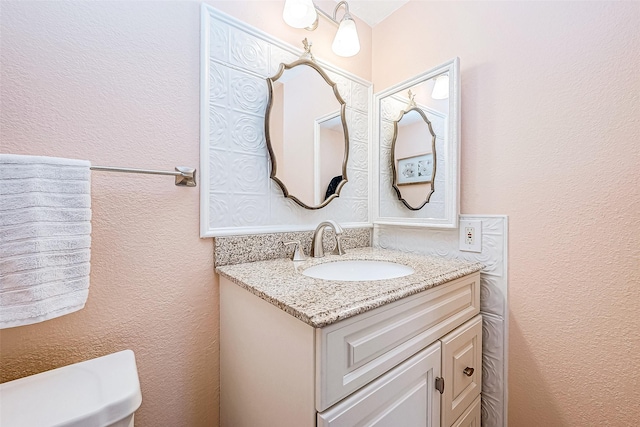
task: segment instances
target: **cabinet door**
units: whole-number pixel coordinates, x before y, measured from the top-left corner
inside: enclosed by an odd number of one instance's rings
[[[478,315],[441,339],[442,345],[442,376],[445,381],[444,392],[442,398],[442,427],[450,427],[475,400],[480,395],[482,376],[482,317]]]
[[[440,376],[441,352],[440,343],[437,342],[409,359],[368,385],[322,413],[318,413],[318,427],[346,427],[365,426],[388,427],[438,427],[440,423],[440,394],[435,388],[435,378]]]
[[[481,427],[481,397],[477,396],[475,401],[471,405],[451,427]]]

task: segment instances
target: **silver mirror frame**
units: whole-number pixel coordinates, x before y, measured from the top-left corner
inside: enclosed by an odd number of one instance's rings
[[[460,59],[456,57],[413,77],[394,85],[383,91],[374,95],[374,138],[377,142],[374,146],[373,160],[376,173],[372,174],[371,182],[374,196],[373,207],[373,223],[383,225],[395,225],[440,228],[457,228],[460,209],[460,141],[461,125],[460,118],[461,102],[460,79]],[[437,153],[443,158],[445,170],[444,203],[444,215],[440,217],[419,217],[420,211],[406,210],[406,215],[382,216],[381,211],[381,203],[382,195],[380,179],[380,172],[384,169],[380,163],[381,145],[381,103],[384,98],[404,92],[416,85],[445,73],[449,73],[449,113],[447,119],[448,137],[445,142],[444,153]]]
[[[303,208],[313,210],[323,208],[340,195],[341,188],[348,182],[347,175],[347,166],[349,151],[349,136],[346,118],[346,103],[341,96],[339,92],[337,83],[333,82],[330,78],[315,61],[307,59],[300,59],[296,61],[288,64],[281,63],[277,73],[273,76],[266,79],[268,87],[268,99],[265,114],[265,137],[271,163],[271,167],[270,178],[278,184],[282,191],[284,196],[291,199]],[[277,169],[277,160],[271,143],[269,127],[271,109],[273,102],[273,83],[279,79],[287,69],[288,70],[298,66],[308,66],[317,71],[320,75],[332,89],[336,98],[340,104],[340,115],[344,133],[345,143],[345,149],[342,167],[342,181],[338,184],[334,193],[321,203],[319,205],[309,206],[290,193],[285,184],[280,179],[276,177]]]
[[[408,209],[416,211],[419,210],[428,203],[434,191],[435,176],[437,169],[436,136],[433,130],[431,123],[422,109],[416,106],[401,111],[398,119],[394,123],[394,132],[391,147],[391,162],[393,178],[393,183],[392,185],[398,196],[398,198]],[[403,198],[400,188],[398,187],[397,176],[395,151],[398,134],[398,126],[403,117],[411,111],[417,112],[428,126],[429,131],[432,137],[431,142],[431,146],[434,157],[432,176],[430,182],[430,191],[425,197],[425,201],[417,207],[411,206],[406,199]]]

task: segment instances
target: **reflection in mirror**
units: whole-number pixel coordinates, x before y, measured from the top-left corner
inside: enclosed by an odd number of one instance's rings
[[[408,94],[409,100],[408,105],[400,113],[400,117],[394,123],[394,132],[391,151],[391,159],[393,175],[393,187],[397,193],[398,197],[406,207],[412,210],[419,210],[428,202],[434,190],[437,160],[436,145],[436,137],[431,124],[423,110],[415,102],[415,94],[409,89]]]
[[[340,112],[337,111],[326,116],[316,119],[314,125],[314,182],[315,186],[314,193],[314,204],[318,205],[324,202],[332,195],[336,193],[338,186],[343,181],[343,176],[341,171],[339,161],[342,159],[335,157],[337,153],[341,153],[345,150],[344,135]],[[340,174],[336,174],[339,170]]]
[[[265,134],[271,160],[271,177],[281,188],[285,196],[290,198],[303,207],[310,209],[322,208],[339,195],[341,189],[347,181],[346,168],[348,153],[348,134],[345,116],[345,104],[338,91],[337,86],[315,62],[307,49],[307,55],[290,64],[281,64],[276,75],[267,79],[269,96],[265,120]]]

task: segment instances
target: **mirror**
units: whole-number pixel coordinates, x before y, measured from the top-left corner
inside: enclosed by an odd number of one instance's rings
[[[451,228],[457,227],[459,208],[459,167],[458,162],[460,123],[459,59],[457,58],[393,86],[375,96],[376,118],[376,129],[379,142],[377,157],[379,174],[375,193],[377,197],[375,222],[379,224],[397,224]]]
[[[268,101],[265,117],[265,135],[271,161],[271,177],[281,188],[285,197],[290,198],[302,207],[309,209],[318,209],[325,206],[338,196],[347,179],[346,168],[349,149],[345,110],[346,104],[339,94],[337,86],[318,65],[309,51],[309,45],[305,44],[305,54],[298,60],[289,64],[281,64],[277,74],[267,79],[268,91]]]
[[[408,94],[409,100],[407,106],[400,113],[400,117],[394,123],[394,131],[391,150],[391,161],[393,173],[393,187],[397,193],[398,197],[406,207],[412,210],[419,210],[428,202],[433,192],[436,173],[437,156],[436,149],[436,137],[431,124],[425,113],[416,103],[415,98],[416,94],[409,89]]]

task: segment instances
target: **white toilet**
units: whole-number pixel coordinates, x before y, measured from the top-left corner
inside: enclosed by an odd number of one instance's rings
[[[133,427],[134,412],[139,408],[142,399],[134,354],[130,349],[8,382],[0,384],[0,427]]]

